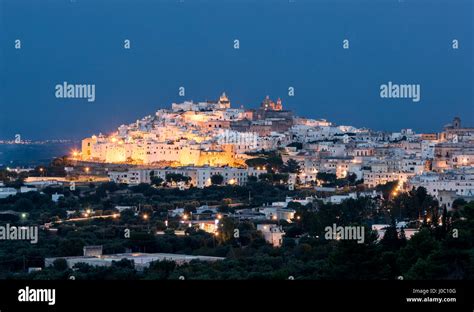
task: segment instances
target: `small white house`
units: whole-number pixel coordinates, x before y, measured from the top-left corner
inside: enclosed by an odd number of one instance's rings
[[[271,206],[267,206],[269,207],[263,207],[259,209],[259,212],[265,214],[265,218],[268,220],[278,221],[283,220],[289,222],[293,219],[296,212],[295,210],[286,208]]]
[[[20,191],[20,193],[35,192],[39,190],[35,187],[25,186],[21,186]]]
[[[13,196],[17,194],[17,190],[14,188],[0,188],[0,198],[7,198],[9,196]]]
[[[62,198],[65,196],[62,194],[61,194],[56,193],[51,195],[52,197],[52,201],[54,202],[58,202],[60,198]]]
[[[281,247],[282,243],[283,237],[285,233],[280,226],[273,224],[258,224],[257,226],[257,230],[261,232],[267,242],[271,244],[275,247]]]

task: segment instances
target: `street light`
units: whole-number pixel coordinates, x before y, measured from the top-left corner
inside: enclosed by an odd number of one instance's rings
[[[142,218],[143,218],[144,221],[147,221],[147,230],[149,234],[150,232],[150,225],[149,218],[148,214],[143,214]]]

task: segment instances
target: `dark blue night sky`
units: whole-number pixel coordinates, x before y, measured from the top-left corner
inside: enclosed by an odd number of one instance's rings
[[[257,107],[266,94],[274,98],[282,97],[284,106],[303,116],[327,119],[336,123],[383,130],[410,128],[420,132],[438,131],[456,115],[463,119],[464,124],[474,125],[473,0],[312,0],[234,1],[165,0],[0,0],[0,139],[12,139],[17,132],[25,139],[80,138],[99,132],[108,133],[122,123],[132,122],[174,102],[184,101],[178,95],[178,87],[186,87],[186,99],[197,101],[216,98],[225,90],[235,107]],[[408,99],[380,99],[379,86],[388,82],[421,84],[421,101],[416,103]],[[84,99],[56,99],[54,86],[65,81],[72,83],[92,83],[96,85],[96,102],[88,102]],[[22,50],[13,49],[15,39],[22,39]],[[124,39],[131,39],[131,50],[122,49]],[[342,40],[350,39],[350,50],[342,50]],[[459,50],[453,50],[451,46],[453,38],[459,40]],[[233,49],[234,39],[240,39],[240,50]],[[295,97],[288,97],[289,86],[295,87]]]

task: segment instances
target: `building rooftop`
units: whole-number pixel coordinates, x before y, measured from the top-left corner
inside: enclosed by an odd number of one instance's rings
[[[69,267],[73,267],[76,263],[84,263],[95,266],[110,266],[113,261],[118,261],[125,259],[133,261],[137,269],[147,267],[154,261],[161,261],[165,260],[169,261],[173,261],[179,264],[187,263],[193,260],[197,260],[211,262],[223,260],[226,258],[220,257],[202,256],[181,254],[159,253],[121,253],[117,254],[104,255],[92,256],[76,256],[68,257],[46,258],[45,261],[45,266],[52,265],[56,259],[63,259],[67,261]]]

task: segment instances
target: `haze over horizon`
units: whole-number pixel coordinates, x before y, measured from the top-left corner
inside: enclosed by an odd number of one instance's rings
[[[13,139],[18,132],[25,139],[80,139],[100,132],[109,133],[122,124],[128,124],[161,108],[170,108],[173,102],[214,100],[225,90],[234,107],[256,108],[267,94],[274,99],[282,97],[284,108],[293,110],[299,116],[318,119],[323,118],[337,124],[391,131],[410,128],[418,132],[436,132],[456,116],[461,117],[463,124],[474,126],[474,101],[473,0],[414,0],[408,1],[388,0],[286,1],[159,1],[98,1],[88,0],[34,2],[2,0],[0,7],[0,139]],[[408,99],[381,99],[380,85],[390,82],[421,85],[421,99],[418,103]],[[96,98],[93,103],[83,99],[59,99],[55,97],[55,86],[64,82],[96,85]],[[125,39],[131,40],[131,50],[123,49]],[[343,39],[349,39],[350,49],[342,49]],[[288,96],[288,87],[295,87],[295,97]],[[180,86],[185,87],[186,97],[178,96]],[[452,49],[453,39],[459,40],[459,49]],[[21,49],[14,49],[16,39],[21,39]],[[233,49],[236,38],[240,43],[240,49]]]

